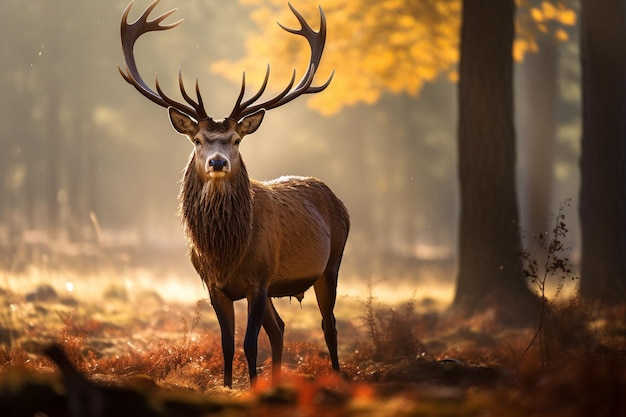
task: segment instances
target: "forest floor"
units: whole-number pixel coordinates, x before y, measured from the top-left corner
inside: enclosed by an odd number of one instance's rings
[[[0,295],[0,415],[5,416],[131,416],[319,416],[626,416],[626,306],[607,308],[586,305],[576,297],[546,307],[542,327],[504,328],[491,311],[471,317],[447,309],[444,301],[417,292],[395,301],[384,298],[374,282],[363,294],[339,296],[336,312],[342,371],[340,377],[332,373],[313,293],[307,293],[304,301],[277,299],[276,307],[286,323],[283,377],[280,385],[272,386],[269,342],[263,332],[259,340],[260,379],[250,389],[242,343],[246,312],[244,303],[236,303],[237,326],[233,389],[224,388],[219,327],[202,287],[194,287],[181,297],[176,291],[176,273],[156,264],[147,269],[127,262],[124,269],[96,267],[83,253],[71,255],[85,264],[63,269],[64,261],[39,254],[35,266],[21,261],[34,256],[12,253],[10,263],[1,264]],[[71,363],[61,374],[48,353],[50,346],[59,346]],[[106,255],[117,266],[117,254]],[[415,288],[430,285],[422,281]]]

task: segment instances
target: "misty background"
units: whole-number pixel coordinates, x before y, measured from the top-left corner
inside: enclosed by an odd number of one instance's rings
[[[43,243],[57,249],[87,244],[138,249],[149,260],[170,252],[196,277],[184,254],[185,242],[180,219],[177,215],[179,180],[193,146],[171,128],[166,111],[147,100],[122,80],[115,65],[124,65],[119,38],[119,22],[127,1],[32,1],[0,0],[0,92],[0,244],[9,258],[14,248]],[[407,276],[426,263],[443,263],[453,268],[457,250],[458,210],[456,85],[443,75],[425,86],[417,96],[385,94],[375,104],[350,106],[328,117],[308,108],[304,99],[268,113],[260,130],[243,141],[240,149],[252,179],[263,180],[289,174],[315,176],[328,183],[350,211],[353,224],[341,273],[364,278]],[[548,45],[515,65],[516,121],[518,160],[518,201],[522,229],[531,235],[550,229],[549,217],[565,199],[573,199],[566,213],[574,261],[580,245],[578,217],[580,118],[580,80],[577,25],[568,27],[568,40]],[[219,119],[229,113],[241,87],[210,71],[214,61],[240,59],[245,52],[244,41],[253,24],[249,16],[251,9],[236,2],[162,0],[154,16],[175,7],[180,8],[167,22],[186,20],[174,30],[144,36],[135,47],[138,65],[147,83],[157,74],[165,91],[178,98],[178,67],[190,87],[197,76],[208,113]],[[548,112],[553,134],[537,143],[533,131]],[[541,158],[553,159],[551,179],[532,177]],[[129,20],[134,20],[150,1],[136,1]],[[328,21],[327,49],[333,47],[333,21]],[[289,81],[271,78],[270,88],[280,89]],[[314,3],[301,1],[294,6],[302,10]],[[336,68],[335,79],[351,75]],[[236,68],[231,71],[239,76],[246,68]],[[332,94],[333,83],[323,94]]]

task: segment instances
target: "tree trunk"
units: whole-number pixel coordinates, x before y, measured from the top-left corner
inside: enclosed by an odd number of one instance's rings
[[[520,241],[515,182],[515,139],[513,117],[512,47],[514,32],[514,0],[499,0],[486,7],[484,2],[476,0],[463,0],[459,94],[459,125],[458,138],[461,202],[459,248],[459,273],[454,304],[471,312],[491,307],[496,307],[502,321],[521,322],[531,320],[532,295],[526,284],[519,255]]]
[[[613,0],[597,1],[583,0],[581,14],[581,54],[583,93],[583,121],[581,171],[580,214],[582,238],[581,293],[589,299],[601,300],[606,303],[617,303],[626,301],[626,52],[626,5],[623,1]]]

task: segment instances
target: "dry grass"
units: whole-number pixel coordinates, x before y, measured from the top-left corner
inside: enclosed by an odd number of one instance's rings
[[[218,325],[204,291],[193,275],[182,280],[174,267],[168,270],[181,286],[192,286],[168,298],[168,290],[176,285],[156,278],[154,270],[128,262],[117,264],[110,259],[124,259],[118,252],[88,267],[64,269],[53,260],[18,270],[4,269],[0,289],[0,408],[15,416],[45,411],[47,415],[68,415],[67,404],[76,390],[43,352],[53,342],[61,346],[91,396],[108,405],[109,415],[233,415],[372,416],[376,415],[481,416],[625,415],[626,407],[626,310],[624,306],[609,309],[591,308],[577,298],[562,301],[545,316],[542,346],[530,343],[537,328],[515,329],[502,328],[489,311],[471,318],[449,312],[428,293],[402,292],[408,296],[393,303],[382,284],[362,284],[363,293],[340,296],[336,309],[343,376],[332,375],[314,297],[308,292],[302,304],[284,298],[275,304],[287,324],[282,385],[272,388],[270,350],[265,334],[260,338],[259,363],[263,363],[259,383],[249,391],[242,342],[246,305],[238,302],[234,390],[222,389],[222,361]],[[567,336],[585,334],[585,342],[567,341]],[[549,367],[545,360],[545,348],[550,350]]]

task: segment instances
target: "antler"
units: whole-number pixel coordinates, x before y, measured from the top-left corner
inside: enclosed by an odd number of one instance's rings
[[[181,23],[183,19],[168,25],[161,25],[161,22],[174,13],[176,8],[164,13],[153,20],[148,21],[148,16],[161,0],[155,0],[134,23],[128,24],[128,17],[133,1],[127,6],[122,16],[120,32],[123,52],[126,63],[124,71],[118,64],[118,69],[125,81],[132,85],[143,95],[158,105],[165,107],[173,107],[199,120],[209,118],[204,108],[197,79],[195,86],[197,101],[193,100],[187,93],[184,86],[181,72],[179,69],[179,87],[183,97],[189,106],[174,100],[165,95],[159,85],[158,78],[155,77],[155,81],[157,92],[151,89],[143,80],[137,68],[133,52],[134,44],[141,35],[148,32],[166,30],[176,27]]]
[[[259,99],[266,89],[269,77],[270,69],[268,64],[263,83],[257,93],[249,99],[243,102],[242,101],[245,91],[245,71],[243,75],[241,89],[236,103],[231,113],[228,118],[236,121],[261,109],[269,110],[283,105],[304,94],[311,94],[323,91],[330,83],[335,72],[333,71],[327,81],[323,84],[319,86],[311,86],[323,52],[326,36],[326,22],[325,15],[321,7],[319,7],[320,15],[320,27],[318,32],[315,32],[308,24],[301,14],[288,2],[289,7],[300,23],[301,29],[296,29],[288,28],[279,23],[277,24],[284,30],[294,34],[303,36],[308,42],[311,49],[311,56],[309,66],[306,72],[296,86],[292,89],[295,80],[296,70],[294,69],[292,75],[291,80],[285,89],[273,98],[258,104],[253,104]]]
[[[120,32],[123,52],[126,63],[124,71],[118,64],[118,69],[125,81],[132,85],[143,95],[158,105],[165,107],[173,107],[198,120],[209,118],[203,104],[197,78],[195,86],[197,100],[192,99],[185,90],[181,72],[179,69],[179,87],[182,95],[188,105],[179,102],[168,97],[162,90],[155,76],[156,92],[148,86],[139,73],[134,56],[134,44],[141,35],[148,32],[167,30],[178,26],[183,20],[167,25],[160,25],[164,20],[176,11],[176,8],[167,12],[148,22],[148,16],[161,0],[155,0],[134,23],[128,24],[128,17],[133,1],[126,8],[122,16]],[[294,69],[289,83],[286,88],[273,98],[262,103],[254,104],[263,94],[268,84],[270,69],[268,65],[263,83],[258,92],[248,99],[242,102],[245,91],[245,71],[242,78],[242,86],[236,103],[228,118],[236,121],[261,109],[269,110],[283,105],[304,94],[311,94],[323,91],[330,83],[334,74],[334,70],[327,81],[319,86],[311,86],[323,52],[326,35],[326,22],[323,10],[319,8],[321,17],[319,31],[315,32],[308,24],[299,12],[289,2],[289,7],[300,23],[301,29],[288,28],[278,23],[281,28],[288,32],[302,36],[308,41],[311,51],[310,63],[306,72],[294,88],[296,71]]]

